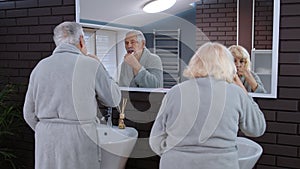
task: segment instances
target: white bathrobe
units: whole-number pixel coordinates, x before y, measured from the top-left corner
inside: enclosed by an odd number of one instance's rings
[[[142,66],[141,70],[140,70],[136,76],[133,73],[133,69],[125,62],[123,62],[121,66],[121,70],[119,80],[119,85],[125,87],[131,87],[152,88],[159,88],[163,87],[163,69],[161,60],[159,56],[155,54],[153,54],[146,48],[144,48],[143,51],[142,55],[140,59],[140,63]]]
[[[121,97],[121,93],[118,86],[107,73],[102,64],[91,58],[81,54],[80,50],[73,45],[69,44],[62,44],[55,49],[52,55],[40,61],[31,73],[24,106],[24,117],[29,126],[35,131],[35,169],[100,169],[99,154],[95,125],[97,110],[97,101],[107,106],[114,107],[119,104]]]
[[[240,77],[240,79],[243,84],[248,92],[261,93],[267,93],[267,92],[264,87],[264,85],[261,80],[259,76],[255,73],[252,71],[250,72],[257,83],[258,86],[257,87],[255,91],[252,91],[250,84],[247,82],[244,76]]]
[[[153,151],[161,156],[160,163],[160,169],[181,169],[185,168],[190,169],[239,169],[238,162],[236,142],[237,134],[239,128],[248,136],[259,136],[264,133],[266,126],[264,116],[258,106],[251,97],[246,95],[242,89],[236,85],[212,78],[206,77],[186,81],[173,87],[165,96],[158,114],[150,134],[150,145]]]

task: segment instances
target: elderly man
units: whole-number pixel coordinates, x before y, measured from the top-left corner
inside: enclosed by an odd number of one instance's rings
[[[63,22],[54,29],[54,39],[56,47],[52,55],[40,61],[31,73],[24,106],[24,117],[29,126],[35,131],[35,169],[93,169],[100,168],[99,153],[97,144],[96,123],[96,116],[98,107],[97,102],[101,102],[104,106],[114,107],[119,104],[121,97],[121,93],[118,86],[107,73],[103,66],[97,59],[87,56],[87,52],[83,34],[83,30],[80,24],[73,22]]]
[[[132,87],[155,88],[163,87],[163,71],[161,59],[156,55],[151,53],[145,46],[145,38],[142,32],[136,30],[132,30],[126,34],[125,41],[125,46],[127,53],[124,57],[124,61],[121,66],[121,71],[119,81],[119,86]]]

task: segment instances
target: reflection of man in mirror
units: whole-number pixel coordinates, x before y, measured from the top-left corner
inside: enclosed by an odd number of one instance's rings
[[[248,92],[261,93],[266,93],[266,91],[261,80],[257,74],[250,70],[250,64],[251,64],[250,60],[250,56],[246,49],[244,47],[235,45],[233,45],[229,47],[229,51],[231,52],[234,57],[234,61],[237,69],[237,74],[240,80],[241,81]]]
[[[121,70],[120,74],[119,83],[120,86],[133,87],[154,88],[158,88],[163,87],[163,72],[161,59],[156,54],[152,54],[145,46],[146,41],[144,36],[142,32],[136,30],[132,30],[126,34],[125,41],[125,46],[127,53],[124,57],[124,61],[121,66]]]

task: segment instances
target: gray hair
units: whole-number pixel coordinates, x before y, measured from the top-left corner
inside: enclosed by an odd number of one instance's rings
[[[132,30],[126,33],[126,37],[133,34],[133,35],[137,36],[137,41],[140,42],[145,41],[145,38],[142,32],[138,30]]]
[[[233,78],[235,73],[236,73],[236,68],[234,63],[234,59],[232,55],[228,49],[223,45],[219,43],[215,42],[208,42],[199,47],[199,48],[189,62],[189,64],[183,73],[185,77],[192,78],[196,78],[203,77],[212,76],[216,79],[221,80],[225,80],[228,82],[233,82]]]
[[[53,38],[56,45],[57,46],[58,46],[63,43],[67,43],[75,45],[79,44],[80,39],[81,38],[79,37],[84,35],[82,27],[79,23],[74,22],[70,22],[66,21],[68,22],[64,22],[55,27],[54,31],[54,35]]]

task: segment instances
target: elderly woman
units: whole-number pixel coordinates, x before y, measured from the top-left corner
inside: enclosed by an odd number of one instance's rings
[[[237,69],[237,73],[241,81],[248,92],[262,93],[266,93],[266,91],[261,80],[257,74],[250,70],[250,64],[251,64],[250,60],[250,56],[246,49],[244,47],[235,45],[233,45],[229,47],[229,51],[231,52],[234,57],[234,62],[236,66]]]
[[[226,47],[217,43],[207,43],[200,47],[190,61],[188,67],[183,74],[190,79],[173,87],[165,96],[158,114],[150,134],[150,145],[153,151],[161,156],[160,165],[160,169],[180,169],[184,168],[195,169],[239,169],[236,140],[239,128],[245,135],[255,137],[260,136],[264,133],[266,125],[264,116],[258,106],[242,87],[235,84],[234,77],[236,73],[236,69],[233,61],[233,57]]]

